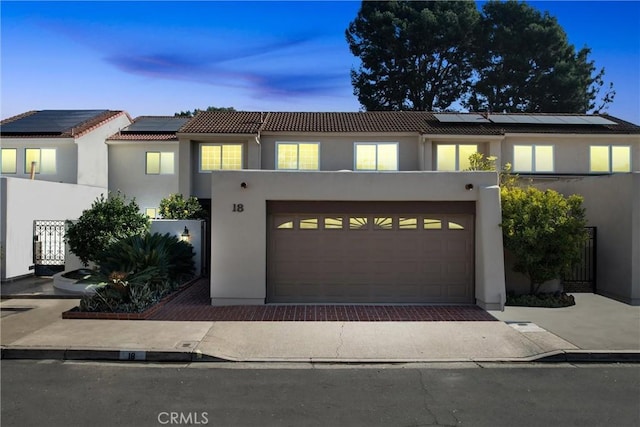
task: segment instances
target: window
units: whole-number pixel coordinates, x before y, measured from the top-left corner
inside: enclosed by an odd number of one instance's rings
[[[155,219],[157,214],[157,212],[156,208],[146,208],[145,211],[145,215],[149,218]]]
[[[278,142],[276,145],[276,168],[280,170],[319,170],[319,143],[300,143]]]
[[[398,170],[398,143],[355,143],[355,170],[367,171],[394,171]]]
[[[477,145],[471,144],[462,144],[458,145],[452,144],[448,144],[444,145],[438,145],[436,150],[436,170],[441,171],[458,171],[470,169],[470,164],[469,157],[478,151]]]
[[[9,148],[3,148],[1,151],[2,160],[1,158],[1,174],[13,174],[17,173],[17,149]]]
[[[174,152],[146,152],[146,174],[174,174]]]
[[[514,145],[513,168],[513,172],[554,172],[553,146],[549,145]]]
[[[243,162],[242,153],[242,144],[222,144],[212,145],[208,144],[206,145],[201,145],[200,156],[200,172],[215,170],[242,169]]]
[[[590,146],[590,172],[596,173],[600,172],[607,173],[631,172],[631,150],[630,146]]]
[[[25,151],[25,173],[31,173],[31,166],[34,161],[35,163],[35,173],[50,174],[56,174],[56,149],[39,149],[27,148]]]

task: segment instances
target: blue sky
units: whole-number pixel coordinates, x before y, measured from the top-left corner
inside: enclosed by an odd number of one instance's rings
[[[171,115],[176,111],[214,106],[254,111],[356,111],[360,108],[350,82],[349,71],[359,63],[349,50],[343,33],[357,12],[361,2],[347,1],[265,1],[127,2],[34,2],[30,1],[12,2],[3,0],[0,4],[1,28],[1,77],[0,114],[4,118],[33,109],[123,109],[133,115]],[[532,1],[528,3],[555,15],[575,47],[590,46],[597,68],[605,67],[607,81],[613,81],[617,92],[616,100],[607,112],[640,125],[640,1]]]

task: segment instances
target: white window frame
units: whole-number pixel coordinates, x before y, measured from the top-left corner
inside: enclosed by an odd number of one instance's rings
[[[18,152],[17,148],[2,148],[0,152],[0,155],[2,163],[0,165],[1,168],[0,171],[1,174],[17,174],[18,158]],[[4,154],[5,151],[13,151],[13,166],[12,171],[7,171],[3,169],[5,159]]]
[[[632,151],[630,145],[624,145],[602,144],[589,145],[589,172],[595,174],[599,174],[606,173],[610,174],[615,173],[628,173],[633,171],[632,156]],[[613,171],[613,148],[615,147],[627,148],[629,151],[629,171]],[[608,171],[592,171],[592,149],[593,147],[607,148],[608,156]]]
[[[145,154],[145,175],[175,175],[175,153],[171,151],[146,151]],[[159,173],[150,173],[148,170],[148,154],[159,154]],[[165,171],[168,166],[167,165],[163,168],[163,154],[171,154],[172,159],[171,162],[171,171],[169,172]]]
[[[276,141],[275,163],[274,168],[276,170],[301,170],[306,171],[321,170],[320,148],[320,142],[310,141],[311,142],[299,141]],[[296,145],[297,153],[297,168],[290,169],[288,168],[278,168],[279,158],[279,150],[281,145]],[[317,153],[318,159],[317,158],[318,165],[317,169],[300,169],[300,145],[316,145],[317,149]]]
[[[244,169],[245,159],[244,144],[240,143],[203,143],[199,145],[198,158],[198,167],[200,173],[208,173],[215,170],[223,170],[222,165],[222,159],[225,157],[223,152],[225,146],[240,146],[240,170]],[[221,161],[220,168],[216,169],[203,169],[202,156],[203,147],[207,147],[210,146],[221,147]],[[224,169],[227,170],[237,170],[235,169]]]
[[[354,160],[353,165],[353,171],[387,172],[394,172],[399,170],[399,142],[354,142],[353,156]],[[394,145],[396,150],[396,160],[395,169],[389,170],[379,170],[379,164],[378,160],[379,146],[381,145]],[[375,146],[376,150],[375,169],[358,169],[357,166],[358,161],[357,154],[357,150],[358,146]]]
[[[36,166],[35,173],[38,174],[49,175],[53,175],[57,174],[57,149],[55,148],[26,147],[24,150],[25,155],[24,160],[25,174],[31,174],[31,164],[27,165],[27,150],[38,150],[38,161],[36,162]],[[42,172],[42,151],[52,151],[54,159],[53,171],[49,170]]]
[[[438,154],[438,148],[442,146],[454,146],[455,148],[454,171],[462,171],[460,164],[460,146],[476,146],[474,153],[478,153],[479,144],[468,143],[443,143],[441,144],[436,144],[436,148],[435,171],[449,171],[442,169],[442,170],[438,168],[439,155]]]
[[[555,173],[555,145],[551,144],[546,144],[514,144],[512,152],[512,160],[513,172],[525,173],[529,173],[533,174],[538,173]],[[516,147],[530,147],[532,154],[531,170],[517,169],[515,163],[515,155]],[[538,171],[536,159],[536,147],[550,147],[552,152],[551,163],[551,170]]]

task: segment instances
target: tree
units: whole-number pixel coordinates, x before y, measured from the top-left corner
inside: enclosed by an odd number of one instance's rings
[[[501,186],[503,240],[505,249],[511,251],[516,259],[514,271],[525,274],[530,279],[530,294],[537,294],[543,282],[559,278],[580,260],[581,248],[586,238],[585,225],[585,210],[582,205],[583,198],[575,194],[566,198],[552,189],[543,191],[533,187],[524,188],[516,186]]]
[[[206,213],[198,200],[194,195],[185,200],[182,194],[172,194],[167,197],[162,199],[160,203],[159,210],[160,215],[165,219],[203,219],[206,217]]]
[[[472,71],[470,62],[473,40],[473,32],[479,17],[475,2],[471,1],[363,1],[359,12],[346,31],[346,38],[351,51],[361,62],[359,69],[351,69],[351,79],[355,94],[365,110],[443,110],[448,108],[465,93],[469,85]]]
[[[81,262],[86,266],[90,262],[95,262],[99,254],[110,245],[117,241],[131,236],[145,233],[149,226],[149,220],[141,211],[134,198],[128,202],[122,193],[109,193],[107,198],[102,195],[92,203],[91,208],[84,211],[76,222],[66,221],[67,228],[65,239],[69,245],[70,251],[80,258]]]
[[[476,31],[477,41],[473,64],[477,78],[464,105],[472,111],[521,112],[585,113],[590,110],[596,112],[602,111],[613,101],[615,94],[612,83],[600,98],[600,93],[604,87],[604,68],[596,72],[595,62],[589,60],[590,49],[585,46],[578,53],[568,41],[566,34],[555,18],[547,12],[543,13],[524,3],[511,0],[506,2],[491,1],[483,5],[481,19]]]
[[[207,109],[203,110],[197,108],[192,111],[188,110],[186,111],[182,111],[174,113],[174,117],[182,117],[191,118],[193,117],[200,112],[205,111],[207,112],[212,111],[228,111],[232,112],[236,111],[234,107],[217,107],[209,106]]]

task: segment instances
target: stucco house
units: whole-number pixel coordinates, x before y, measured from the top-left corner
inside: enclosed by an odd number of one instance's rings
[[[44,110],[29,112],[3,120],[0,124],[1,199],[0,214],[1,276],[3,280],[33,274],[35,252],[56,257],[53,247],[43,247],[35,240],[38,236],[33,223],[38,220],[47,221],[46,233],[58,248],[64,231],[59,223],[67,219],[77,218],[100,194],[106,193],[108,185],[108,153],[105,139],[130,123],[131,119],[125,111],[95,110]]]
[[[599,248],[605,247],[608,255],[598,257],[598,291],[629,303],[640,303],[640,126],[606,115],[546,114],[497,114],[409,112],[298,113],[294,112],[202,112],[192,119],[146,116],[125,120],[104,136],[100,148],[108,189],[119,190],[136,199],[145,213],[154,218],[159,201],[171,193],[197,196],[210,214],[211,304],[318,303],[472,303],[487,308],[501,308],[506,294],[499,193],[495,172],[467,172],[469,155],[477,151],[497,158],[498,165],[512,163],[514,172],[532,178],[537,185],[567,193],[576,192],[583,194],[590,224],[599,227]],[[616,205],[617,218],[606,208]]]

